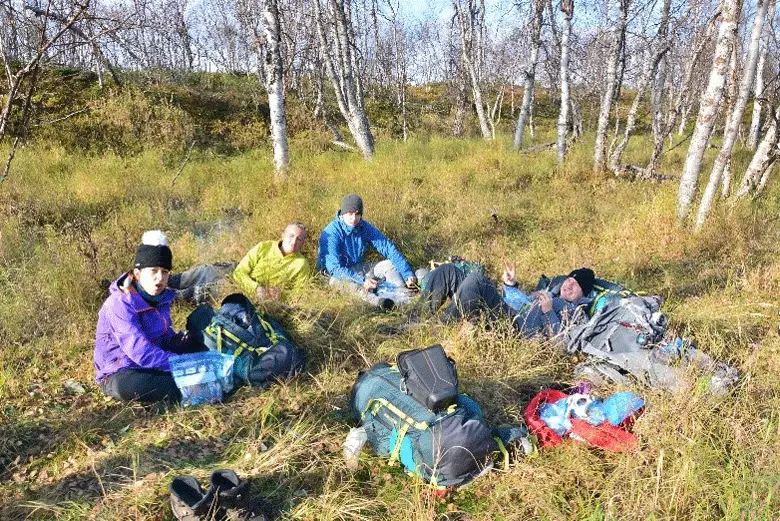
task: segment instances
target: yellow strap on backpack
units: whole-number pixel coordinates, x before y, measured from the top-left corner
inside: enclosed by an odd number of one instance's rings
[[[258,312],[257,317],[266,334],[273,345],[277,344],[279,340],[279,336],[274,329],[272,325],[263,318],[262,314]]]
[[[223,352],[223,335],[235,343],[239,347],[233,352],[234,357],[238,357],[244,350],[254,352],[259,355],[267,351],[270,348],[264,347],[253,347],[244,342],[228,330],[219,325],[214,326],[209,326],[206,330],[207,333],[215,337],[215,340],[217,351],[221,353]]]
[[[496,441],[500,451],[503,457],[503,463],[504,470],[509,470],[509,455],[506,447],[500,437],[494,436],[494,440]]]
[[[376,415],[382,406],[386,407],[402,421],[418,430],[426,430],[431,426],[426,422],[418,422],[385,399],[382,398],[370,399],[361,415],[361,420],[365,420],[366,413],[368,413],[370,409],[372,414]]]

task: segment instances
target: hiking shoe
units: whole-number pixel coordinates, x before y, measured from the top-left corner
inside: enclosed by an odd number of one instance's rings
[[[379,298],[378,303],[378,307],[383,311],[388,312],[392,310],[395,306],[395,304],[393,300],[388,298]]]
[[[180,521],[208,521],[214,519],[221,519],[224,515],[216,505],[214,494],[211,489],[207,494],[202,488],[200,484],[192,475],[176,476],[172,481],[170,487],[170,498],[172,511],[175,518]]]
[[[234,471],[227,469],[212,472],[210,480],[210,492],[213,491],[219,505],[225,512],[225,519],[231,521],[271,521],[271,516],[268,508],[264,501],[249,498],[249,483],[241,480]]]

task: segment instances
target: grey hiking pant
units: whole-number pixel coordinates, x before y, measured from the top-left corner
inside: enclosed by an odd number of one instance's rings
[[[406,289],[405,282],[390,260],[386,259],[378,262],[365,262],[353,265],[349,269],[363,276],[371,276],[394,285],[398,288],[396,292],[379,294],[365,291],[362,285],[346,280],[330,277],[329,285],[347,293],[356,295],[373,306],[387,308],[393,306],[388,306],[386,302],[388,299],[392,301],[394,306],[398,306],[408,304],[412,297],[412,292]]]
[[[199,265],[181,273],[172,275],[169,279],[168,286],[176,291],[176,299],[189,301],[199,304],[204,302],[209,298],[216,301],[219,297],[220,290],[219,286],[233,271],[238,263],[232,262],[222,262],[220,263]]]

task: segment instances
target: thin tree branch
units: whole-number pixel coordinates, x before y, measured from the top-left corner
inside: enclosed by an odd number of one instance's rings
[[[72,117],[82,113],[90,111],[91,107],[88,106],[79,110],[70,113],[62,117],[36,124],[31,126],[31,128],[43,127],[66,120]]]
[[[172,180],[171,185],[173,187],[190,159],[192,151],[196,143],[194,139],[190,146],[187,154],[177,173]]]

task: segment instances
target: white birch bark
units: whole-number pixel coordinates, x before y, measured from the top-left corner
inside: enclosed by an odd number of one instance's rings
[[[764,187],[769,173],[777,160],[780,150],[778,150],[780,134],[778,134],[778,120],[780,120],[780,108],[775,113],[775,117],[771,119],[768,128],[763,136],[745,173],[740,186],[734,196],[734,200],[738,200],[746,196],[757,193]]]
[[[283,69],[281,53],[281,27],[278,0],[264,0],[264,28],[266,43],[265,64],[264,68],[265,76],[265,87],[267,92],[270,114],[271,131],[276,179],[280,180],[286,177],[286,170],[289,165],[289,156],[283,78]]]
[[[531,4],[531,51],[528,65],[524,73],[524,90],[522,103],[515,133],[513,146],[516,151],[523,147],[525,125],[530,116],[532,101],[534,97],[535,73],[539,58],[539,52],[541,45],[541,29],[543,20],[544,0],[533,0]]]
[[[627,116],[626,125],[622,139],[613,150],[610,156],[609,165],[610,170],[616,175],[620,175],[620,160],[635,127],[637,115],[641,99],[648,87],[660,63],[668,50],[668,46],[665,46],[656,52],[652,59],[648,62],[639,83],[637,87],[637,93]]]
[[[735,42],[739,12],[739,0],[723,0],[720,9],[720,25],[713,58],[713,62],[708,81],[708,85],[701,101],[696,123],[689,147],[678,193],[677,214],[678,219],[682,220],[688,215],[696,190],[703,156],[711,134],[722,98],[729,64],[731,49]]]
[[[769,0],[769,4],[767,14],[767,21],[759,44],[760,48],[755,80],[753,109],[751,123],[747,141],[747,145],[751,150],[755,150],[758,140],[761,124],[761,120],[762,110],[765,103],[764,96],[764,71],[766,64],[770,39],[769,38],[773,31],[776,0]]]
[[[351,18],[347,4],[342,0],[314,0],[318,38],[327,72],[335,93],[340,112],[345,119],[351,134],[366,160],[370,160],[374,153],[374,140],[368,119],[363,106],[362,87],[356,65],[358,60],[354,55],[354,42],[351,38]],[[326,24],[322,2],[327,2],[332,18]],[[331,30],[329,41],[326,27]]]
[[[749,95],[754,82],[758,53],[759,40],[762,33],[768,5],[768,0],[762,0],[757,9],[752,26],[747,57],[732,113],[728,119],[728,124],[724,131],[724,140],[719,153],[715,160],[706,189],[699,207],[696,222],[697,227],[701,226],[711,211],[717,189],[727,165],[731,159],[732,153]],[[724,190],[728,189],[724,176]]]
[[[566,137],[568,128],[570,107],[569,64],[569,41],[571,30],[571,25],[574,9],[574,0],[560,0],[560,8],[563,14],[563,22],[561,30],[561,38],[560,77],[561,87],[560,111],[557,123],[557,137],[556,146],[558,163],[564,163],[567,150]]]
[[[610,115],[618,81],[617,74],[623,42],[624,30],[627,18],[628,0],[618,0],[619,12],[618,20],[611,30],[613,31],[608,59],[604,91],[602,96],[595,140],[594,161],[594,170],[599,171],[604,169],[606,158],[606,141]]]
[[[654,79],[651,103],[652,125],[652,129],[654,140],[657,140],[663,133],[663,106],[668,66],[668,57],[665,53],[658,64]],[[668,37],[669,17],[671,6],[671,0],[664,0],[664,4],[658,31],[658,38],[660,45],[664,45]]]
[[[777,161],[777,150],[775,150],[775,154],[773,155],[772,160],[769,164],[767,164],[760,181],[755,191],[754,195],[758,195],[762,193]]]
[[[475,29],[474,16],[478,8],[474,5],[473,0],[466,0],[466,6],[461,6],[461,0],[453,0],[453,5],[458,19],[461,38],[461,58],[470,80],[474,102],[482,135],[485,140],[491,140],[493,136],[488,121],[480,83],[480,78],[477,67],[477,63],[481,52],[479,38],[475,41]]]

